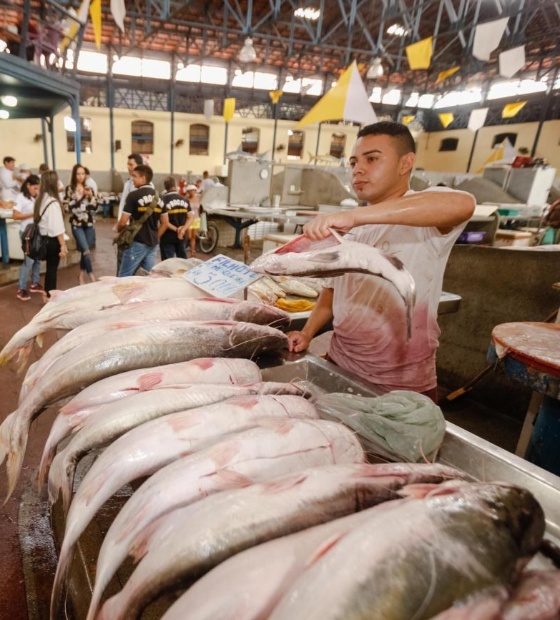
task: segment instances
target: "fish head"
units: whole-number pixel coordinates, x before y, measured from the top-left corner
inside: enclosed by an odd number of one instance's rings
[[[235,353],[237,347],[247,344],[252,344],[254,349],[253,354],[258,354],[270,351],[278,350],[288,346],[288,339],[286,335],[276,328],[244,322],[239,322],[232,328],[230,336],[230,344],[232,352]]]
[[[278,308],[259,302],[246,301],[238,304],[233,308],[232,316],[233,320],[238,321],[263,325],[270,325],[279,329],[284,329],[289,325],[290,321],[288,313]]]

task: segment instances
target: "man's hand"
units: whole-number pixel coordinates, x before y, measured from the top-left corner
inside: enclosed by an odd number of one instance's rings
[[[310,222],[304,226],[303,231],[306,236],[313,240],[320,240],[329,236],[331,233],[329,229],[332,228],[345,233],[349,231],[356,225],[355,220],[355,216],[353,211],[328,214],[322,214],[317,216]]]
[[[293,331],[288,333],[288,337],[289,341],[288,346],[289,351],[298,353],[307,349],[311,340],[312,339],[302,332],[297,331]]]
[[[551,204],[547,215],[545,219],[545,224],[554,228],[560,228],[560,198]]]

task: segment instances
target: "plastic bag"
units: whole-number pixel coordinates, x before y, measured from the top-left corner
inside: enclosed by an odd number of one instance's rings
[[[434,459],[444,438],[446,423],[440,408],[429,398],[419,393],[408,391],[394,391],[378,397],[366,397],[343,393],[336,393],[320,396],[315,403],[322,417],[342,422],[357,433],[365,449],[369,454],[376,455],[389,460],[415,462]]]

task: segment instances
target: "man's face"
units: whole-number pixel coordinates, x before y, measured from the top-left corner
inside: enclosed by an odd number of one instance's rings
[[[15,163],[17,163],[13,160],[5,163],[5,166],[8,170],[13,171],[15,167]]]
[[[132,177],[134,185],[137,188],[147,184],[147,180],[145,176],[139,173],[134,170],[132,173]]]
[[[196,194],[196,191],[194,190],[188,190],[186,193],[187,199],[189,200],[193,200]]]
[[[132,175],[132,173],[136,167],[137,165],[136,161],[133,159],[128,159],[127,162],[127,168],[129,175]]]
[[[355,144],[349,162],[352,172],[352,185],[357,197],[371,204],[384,200],[407,179],[414,162],[414,153],[408,153],[401,156],[398,150],[398,141],[388,135],[369,135],[358,139]]]

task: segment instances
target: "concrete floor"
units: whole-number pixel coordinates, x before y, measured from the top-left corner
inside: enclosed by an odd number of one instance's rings
[[[21,478],[14,494],[0,512],[0,620],[46,619],[47,603],[57,558],[50,538],[48,518],[44,505],[37,497],[35,490],[37,469],[45,442],[57,409],[52,408],[41,415],[34,423],[30,435]],[[520,423],[471,402],[467,396],[449,405],[444,405],[444,413],[449,420],[509,450],[514,448],[520,428]],[[0,288],[0,345],[4,345],[15,332],[27,323],[41,307],[41,295],[32,295],[31,301],[23,303],[16,299],[17,283]],[[93,264],[96,275],[114,275],[116,262],[111,220],[100,220],[97,225],[97,248],[93,256]],[[0,392],[3,402],[1,419],[16,408],[21,381],[12,365],[0,368]],[[59,289],[67,289],[78,284],[78,265],[59,271],[58,284]],[[33,583],[36,593],[28,609],[24,584],[24,570]],[[32,553],[25,555],[34,559],[24,567],[22,563],[21,543]],[[32,531],[18,532],[18,522],[20,518],[31,526]],[[3,470],[0,476],[0,497],[6,495],[6,482]],[[57,336],[49,333],[45,339],[45,347],[51,346]],[[20,501],[25,498],[25,514],[20,514]],[[38,357],[36,348],[32,353],[30,362],[36,361]],[[228,250],[228,254],[240,259],[241,253]],[[447,390],[442,389],[440,393],[445,394]]]

